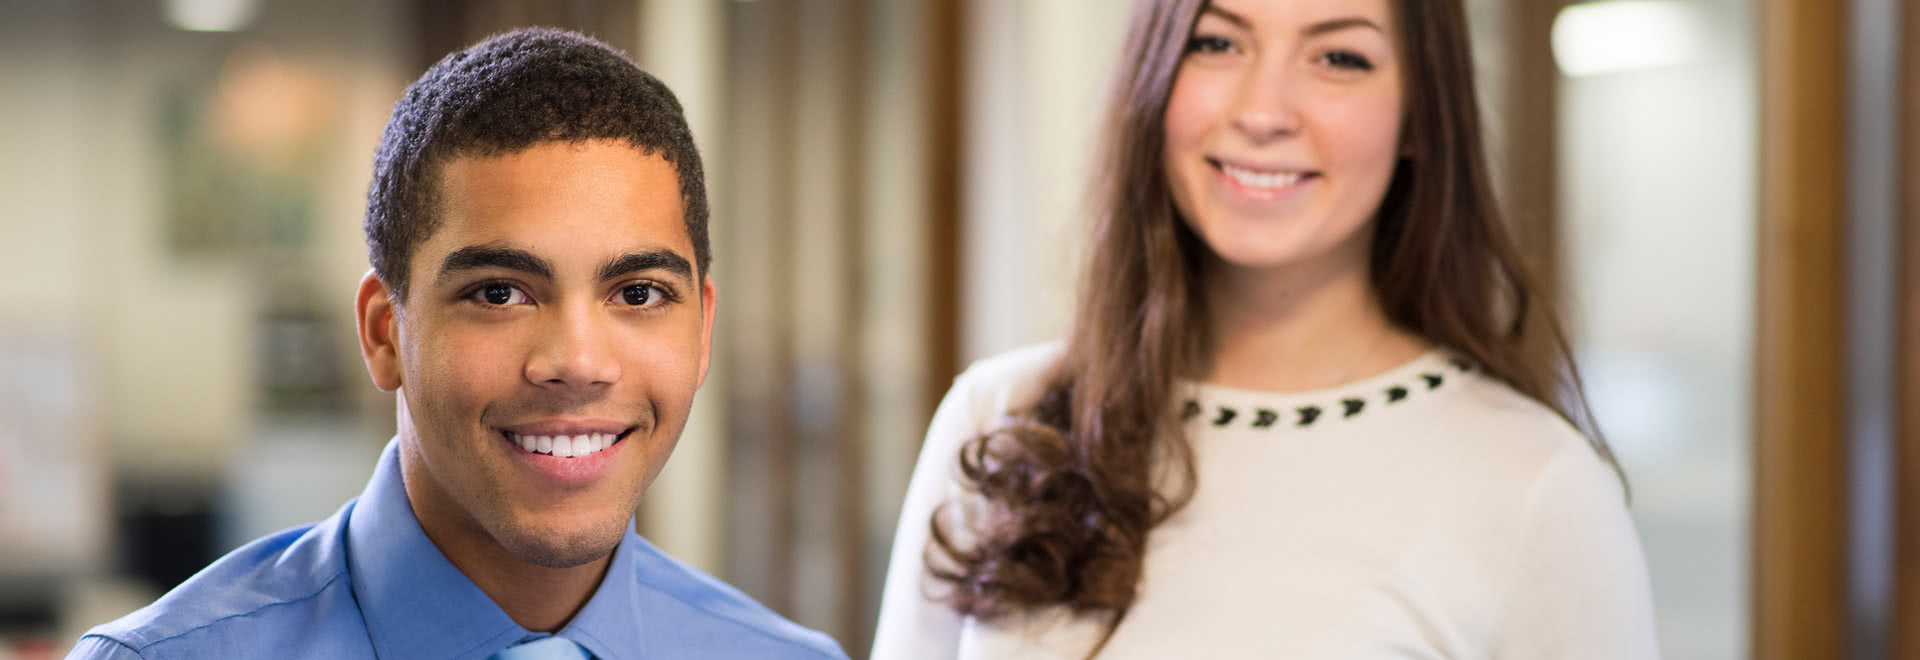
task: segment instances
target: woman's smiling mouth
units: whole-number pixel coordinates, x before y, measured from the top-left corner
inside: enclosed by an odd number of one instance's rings
[[[1292,198],[1296,192],[1317,181],[1324,176],[1319,171],[1283,165],[1257,165],[1210,158],[1205,159],[1217,179],[1233,197],[1245,203],[1269,203]]]

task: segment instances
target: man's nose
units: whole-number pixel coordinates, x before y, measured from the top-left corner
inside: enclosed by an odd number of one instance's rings
[[[609,385],[618,381],[621,373],[606,325],[611,321],[597,310],[582,305],[560,308],[557,313],[543,320],[525,367],[525,376],[529,382],[543,387],[586,388]]]

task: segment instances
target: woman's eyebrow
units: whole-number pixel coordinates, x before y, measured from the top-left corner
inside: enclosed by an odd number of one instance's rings
[[[1384,34],[1386,30],[1376,22],[1364,17],[1352,16],[1339,18],[1313,23],[1302,30],[1303,36],[1311,37],[1352,28],[1371,28]],[[1203,10],[1203,15],[1212,15],[1245,30],[1252,30],[1251,22],[1245,17],[1215,5],[1210,5]]]
[[[1227,21],[1242,29],[1251,30],[1251,23],[1244,17],[1225,9],[1210,4],[1204,9],[1203,14],[1210,14]]]
[[[1371,28],[1385,35],[1386,30],[1373,21],[1363,17],[1354,16],[1319,22],[1308,26],[1302,31],[1304,36],[1312,37],[1347,29],[1356,28]]]

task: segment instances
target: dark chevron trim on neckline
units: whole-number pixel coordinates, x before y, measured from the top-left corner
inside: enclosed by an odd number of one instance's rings
[[[1345,392],[1337,396],[1331,396],[1325,405],[1307,405],[1294,407],[1291,421],[1283,419],[1283,413],[1272,408],[1250,407],[1252,415],[1242,416],[1240,407],[1204,404],[1199,398],[1188,398],[1181,403],[1180,419],[1185,423],[1203,417],[1209,426],[1223,428],[1244,426],[1251,429],[1268,430],[1280,428],[1308,428],[1320,421],[1329,409],[1341,412],[1336,421],[1362,417],[1366,412],[1402,403],[1417,394],[1436,391],[1446,384],[1448,374],[1423,371],[1414,374],[1418,379],[1407,383],[1397,383],[1376,392]],[[1459,373],[1469,373],[1475,368],[1471,363],[1455,358],[1446,363]]]

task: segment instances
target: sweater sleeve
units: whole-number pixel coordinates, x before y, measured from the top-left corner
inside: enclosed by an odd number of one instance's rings
[[[1627,511],[1622,485],[1614,472],[1587,447],[1571,445],[1552,458],[1536,480],[1522,509],[1522,520],[1493,655],[1495,659],[1620,660],[1658,658],[1648,575],[1641,545]]]
[[[937,598],[938,587],[927,569],[926,553],[930,538],[930,523],[937,507],[961,492],[957,479],[960,448],[980,431],[970,381],[971,372],[962,374],[939,404],[928,431],[907,490],[891,552],[872,655],[875,660],[941,660],[957,658],[963,617]]]

